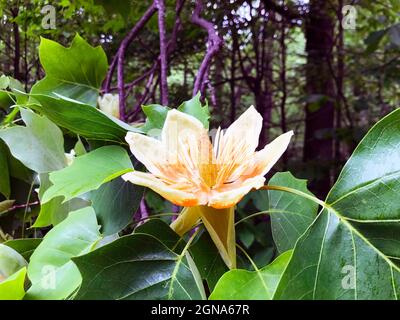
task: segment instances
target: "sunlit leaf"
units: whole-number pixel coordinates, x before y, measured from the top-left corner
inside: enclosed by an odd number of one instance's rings
[[[128,154],[122,147],[116,146],[105,146],[88,153],[82,156],[75,158],[73,164],[61,170],[50,173],[50,181],[54,184],[43,193],[42,203],[45,203],[56,197],[63,196],[65,202],[86,192],[97,189],[104,183],[112,180],[125,173],[134,170]]]
[[[210,114],[208,106],[208,104],[202,105],[200,99],[200,93],[199,93],[191,99],[182,103],[178,108],[179,111],[186,113],[196,118],[201,121],[205,128],[208,129],[209,127],[209,122]]]
[[[106,54],[100,46],[96,47],[91,46],[77,34],[72,41],[71,46],[67,48],[56,42],[48,39],[42,38],[39,48],[39,53],[40,61],[46,73],[46,77],[35,84],[32,88],[31,93],[38,94],[48,94],[52,95],[56,93],[83,102],[96,106],[99,89],[107,71],[108,66]]]
[[[26,267],[24,267],[12,275],[2,282],[0,280],[0,300],[20,300],[24,297],[25,293],[25,288],[24,288],[26,273]]]
[[[71,260],[71,258],[84,254],[90,251],[91,247],[100,239],[99,228],[94,211],[90,206],[71,213],[66,219],[48,232],[30,258],[30,262],[28,268],[28,275],[32,285],[27,292],[26,299],[65,299],[75,291],[81,282],[81,276],[76,266]]]
[[[39,173],[48,172],[61,169],[66,165],[66,159],[63,148],[63,137],[60,129],[45,117],[36,114],[30,110],[25,109],[21,109],[21,115],[26,126],[16,126],[0,130],[0,138],[6,143],[10,150],[12,155],[23,163],[27,167]]]
[[[289,262],[293,251],[287,251],[274,260],[272,263],[261,269],[254,271],[240,270],[242,269],[231,270],[224,274],[218,282],[210,297],[211,300],[219,299],[220,300],[270,300],[274,297],[275,292],[283,273]]]

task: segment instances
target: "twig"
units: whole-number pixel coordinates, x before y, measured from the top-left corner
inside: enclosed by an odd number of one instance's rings
[[[159,39],[160,39],[160,65],[161,63],[160,72],[160,99],[162,105],[167,106],[168,104],[168,90],[167,75],[168,71],[167,52],[166,32],[165,21],[166,10],[165,5],[165,0],[156,0],[157,3],[158,13]]]
[[[111,84],[112,76],[115,70],[116,64],[117,66],[118,56],[118,51],[114,56],[107,73],[106,78],[103,83],[102,91],[106,93],[110,92],[111,90],[110,88]]]
[[[18,205],[14,205],[8,209],[4,211],[4,213],[13,211],[19,209],[27,208],[31,206],[38,205],[41,203],[38,201],[34,201],[34,202]]]
[[[125,110],[126,108],[126,101],[124,79],[124,75],[123,68],[125,55],[127,48],[136,36],[150,19],[157,10],[157,9],[154,1],[137,23],[131,30],[127,36],[121,43],[118,52],[117,70],[117,74],[119,97],[119,108],[121,120],[124,121],[126,120]]]
[[[203,5],[202,0],[196,0],[195,4],[195,8],[192,15],[191,20],[194,24],[196,24],[206,30],[208,34],[207,47],[207,51],[204,57],[197,74],[195,80],[193,92],[193,96],[197,94],[201,89],[206,73],[214,56],[219,52],[223,45],[223,41],[221,37],[216,32],[212,23],[200,17],[200,15],[203,9]]]

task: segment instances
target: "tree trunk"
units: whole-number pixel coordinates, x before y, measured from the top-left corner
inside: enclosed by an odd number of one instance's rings
[[[261,132],[260,136],[259,147],[262,148],[267,144],[268,140],[268,133],[270,125],[273,102],[272,93],[266,90],[256,91],[255,92],[255,98],[256,108],[263,118],[263,123]]]
[[[343,4],[343,0],[338,0],[337,16],[339,21],[338,26],[338,34],[337,57],[337,81],[336,85],[337,89],[336,98],[337,103],[336,112],[336,133],[341,128],[342,124],[342,111],[343,105],[342,98],[343,94],[344,66],[344,40],[343,27],[341,22],[343,18],[342,10]],[[341,168],[341,161],[342,163],[341,154],[341,149],[340,138],[338,134],[336,134],[335,145],[335,178],[339,175]]]
[[[333,30],[333,20],[329,11],[329,2],[322,0],[310,0],[310,10],[306,24],[306,32],[305,30],[306,42],[307,61],[306,70],[306,93],[308,97],[318,97],[318,106],[316,107],[315,103],[306,105],[304,161],[314,162],[314,176],[310,184],[311,189],[320,197],[325,197],[331,186],[331,174],[330,169],[333,159],[333,143],[334,115],[334,86],[329,67],[332,62]]]

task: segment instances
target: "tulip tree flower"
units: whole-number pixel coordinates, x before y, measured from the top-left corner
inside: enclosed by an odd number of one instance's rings
[[[252,105],[227,130],[218,129],[212,143],[209,138],[208,133],[200,121],[189,115],[173,109],[168,112],[160,140],[133,132],[127,134],[126,139],[134,156],[145,165],[149,173],[134,171],[123,175],[124,180],[150,188],[171,202],[184,208],[178,218],[171,224],[171,228],[180,235],[186,234],[200,219],[206,228],[225,262],[229,268],[236,268],[236,254],[234,220],[234,207],[251,189],[258,189],[264,185],[265,180],[264,176],[272,167],[286,150],[292,136],[292,131],[283,134],[259,151],[255,151],[257,147],[263,119]]]
[[[98,103],[100,110],[101,110],[107,114],[116,117],[114,118],[119,118],[119,99],[118,95],[107,93],[102,96],[98,98]]]

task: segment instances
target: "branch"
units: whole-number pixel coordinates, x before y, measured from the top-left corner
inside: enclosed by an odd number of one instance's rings
[[[34,202],[18,205],[14,205],[8,209],[4,211],[4,213],[6,212],[10,212],[14,210],[21,209],[36,205],[38,205],[41,203],[38,201],[34,201]]]
[[[126,120],[125,110],[126,106],[125,100],[126,102],[124,79],[123,67],[125,55],[127,48],[136,36],[150,19],[157,10],[155,3],[154,1],[151,6],[147,10],[137,23],[131,30],[127,36],[121,43],[118,51],[117,72],[118,85],[119,95],[119,111],[121,120],[124,121]]]
[[[106,78],[103,83],[103,86],[102,91],[106,93],[110,92],[111,88],[110,89],[111,84],[112,76],[115,70],[116,64],[117,66],[118,56],[118,51],[114,56],[109,68]]]
[[[156,0],[157,3],[158,13],[159,39],[160,39],[160,61],[161,65],[160,70],[160,95],[162,105],[167,106],[168,104],[168,90],[167,75],[168,71],[167,52],[166,32],[165,21],[166,8],[165,7],[165,0]]]
[[[197,94],[201,90],[202,84],[204,81],[205,75],[207,71],[214,56],[219,52],[223,45],[223,40],[218,35],[214,28],[214,25],[210,22],[200,17],[203,7],[202,0],[196,0],[195,4],[195,8],[192,15],[191,20],[194,24],[196,24],[206,30],[208,34],[207,47],[207,51],[204,57],[197,74],[195,80],[193,92],[193,96]]]
[[[151,68],[145,73],[145,77],[150,76],[145,86],[145,90],[140,99],[131,112],[127,115],[127,120],[132,121],[139,112],[141,106],[147,99],[148,94],[152,92],[151,88],[153,81],[155,72],[156,72],[161,61],[161,52],[157,59],[153,64]],[[178,0],[176,4],[176,18],[174,27],[172,31],[170,40],[167,43],[166,49],[167,57],[175,50],[178,31],[180,30],[182,25],[180,17],[181,10],[182,11],[185,0]],[[134,87],[132,86],[130,90]]]

